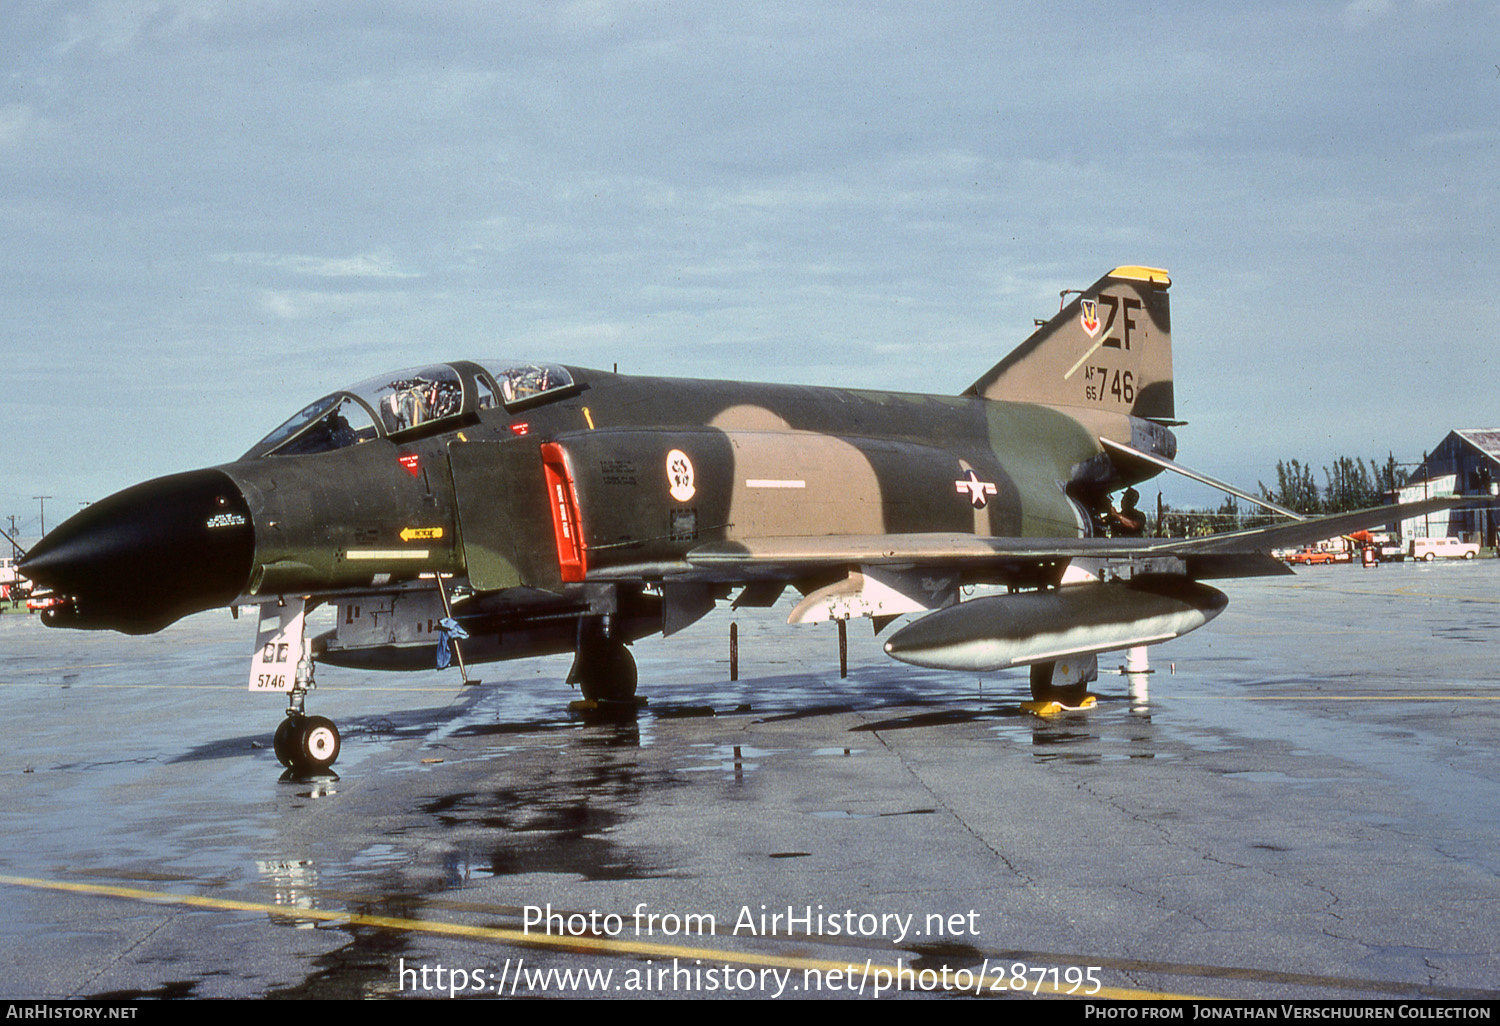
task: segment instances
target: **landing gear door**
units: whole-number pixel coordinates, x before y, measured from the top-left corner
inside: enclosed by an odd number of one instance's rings
[[[253,692],[289,692],[293,690],[298,662],[303,657],[306,607],[305,600],[288,598],[282,605],[267,603],[260,606],[256,646],[249,673],[249,690]]]
[[[455,442],[449,448],[460,533],[470,584],[478,590],[487,591],[523,586],[561,592],[563,584],[543,456],[535,440],[519,438],[505,441]]]

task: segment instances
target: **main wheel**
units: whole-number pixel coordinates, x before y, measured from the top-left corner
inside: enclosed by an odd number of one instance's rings
[[[301,723],[301,728],[296,737],[295,753],[293,765],[296,770],[305,773],[326,771],[337,759],[341,746],[341,740],[338,730],[331,720],[320,716],[304,717]]]
[[[619,642],[606,642],[592,647],[580,657],[577,678],[584,699],[596,701],[630,701],[635,697],[638,681],[638,671],[632,655],[626,646]]]
[[[1081,705],[1087,696],[1088,680],[1068,685],[1057,685],[1052,683],[1056,662],[1032,664],[1030,671],[1030,688],[1033,702],[1057,702],[1068,708],[1076,708]]]

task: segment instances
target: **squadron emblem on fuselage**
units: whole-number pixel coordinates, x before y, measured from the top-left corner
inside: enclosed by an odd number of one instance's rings
[[[681,450],[673,449],[667,454],[666,469],[669,486],[669,493],[672,498],[680,502],[686,502],[692,499],[696,492],[694,469],[690,458]]]

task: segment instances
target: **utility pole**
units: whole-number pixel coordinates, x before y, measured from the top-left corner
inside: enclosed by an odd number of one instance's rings
[[[1417,467],[1422,469],[1423,499],[1429,498],[1430,489],[1430,475],[1427,469],[1428,453],[1424,452],[1422,461],[1416,463],[1395,461],[1392,453],[1388,455],[1387,468],[1390,474],[1390,484],[1392,485],[1391,500],[1394,505],[1402,500],[1401,492],[1403,487],[1415,487],[1410,477]],[[1428,537],[1430,533],[1429,526],[1431,513],[1417,520],[1405,521],[1394,524],[1395,529],[1401,531],[1402,524],[1411,523],[1413,532],[1417,530],[1420,523],[1421,537]],[[1404,483],[1397,483],[1395,475],[1396,468],[1409,468],[1415,468],[1408,474]],[[1404,547],[1408,543],[1409,539],[1403,536],[1401,540]]]
[[[33,498],[39,501],[40,505],[40,515],[41,527],[40,534],[44,537],[46,533],[45,524],[45,501],[50,498],[54,498],[51,496],[34,496]]]

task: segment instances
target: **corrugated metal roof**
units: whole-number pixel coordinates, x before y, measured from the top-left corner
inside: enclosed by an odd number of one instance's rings
[[[1500,428],[1492,429],[1462,429],[1455,432],[1461,438],[1493,459],[1500,461]]]

